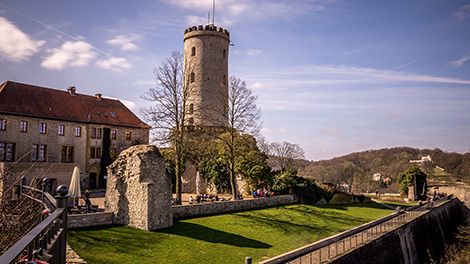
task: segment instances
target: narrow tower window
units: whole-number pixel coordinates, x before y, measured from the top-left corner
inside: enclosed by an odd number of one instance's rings
[[[190,82],[193,83],[194,83],[195,79],[195,75],[194,72],[191,72],[190,77]]]
[[[196,54],[196,48],[194,47],[192,47],[191,52],[191,56],[195,56]]]
[[[223,75],[223,83],[225,86],[226,82],[226,75]]]
[[[225,60],[226,56],[226,49],[223,49],[223,57]]]
[[[194,106],[192,102],[189,106],[189,114],[193,114],[194,110]]]

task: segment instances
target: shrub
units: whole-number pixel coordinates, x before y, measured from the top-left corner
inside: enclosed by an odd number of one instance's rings
[[[314,180],[301,177],[294,175],[297,173],[294,171],[286,171],[276,176],[274,180],[274,184],[272,188],[277,194],[292,194],[296,196],[299,200],[299,202],[307,204],[316,204],[320,200],[324,198],[325,202],[331,198],[331,193],[323,189],[315,184]]]
[[[345,193],[335,193],[330,201],[330,204],[338,204],[351,203],[353,199],[352,195]]]

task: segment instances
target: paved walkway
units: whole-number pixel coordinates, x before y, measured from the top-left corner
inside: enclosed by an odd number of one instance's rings
[[[67,243],[66,254],[66,263],[69,264],[86,264],[87,262],[80,258],[80,257]]]

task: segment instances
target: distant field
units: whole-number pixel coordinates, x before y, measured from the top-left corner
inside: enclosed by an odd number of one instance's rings
[[[148,232],[126,227],[114,227],[85,229],[69,232],[68,242],[75,251],[90,264],[97,263],[242,263],[246,256],[250,256],[256,261],[277,255],[323,238],[329,236],[392,213],[392,211],[372,202],[362,204],[312,206],[308,205],[293,205],[267,209],[176,221],[173,227],[155,232]]]

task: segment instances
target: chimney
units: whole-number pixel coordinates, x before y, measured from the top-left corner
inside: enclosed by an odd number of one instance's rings
[[[101,93],[96,93],[95,96],[99,101],[101,101],[102,95]]]
[[[70,95],[76,95],[76,87],[74,86],[70,86],[67,88],[67,92],[68,91]]]

